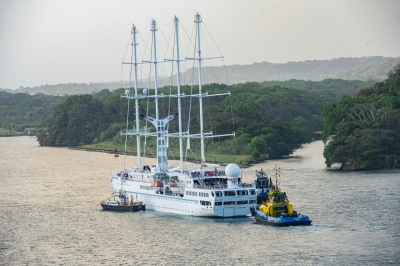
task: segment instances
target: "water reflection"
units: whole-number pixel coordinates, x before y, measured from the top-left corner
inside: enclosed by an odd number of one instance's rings
[[[251,217],[223,219],[208,219],[147,211],[143,213],[122,213],[102,212],[99,202],[112,191],[107,182],[111,172],[123,166],[122,158],[116,158],[109,154],[77,151],[66,149],[39,147],[34,139],[25,137],[12,138],[0,138],[0,265],[32,265],[65,264],[74,265],[123,264],[132,265],[136,264],[245,265],[289,265],[298,264],[331,265],[400,264],[400,236],[398,223],[400,204],[400,171],[387,171],[346,173],[326,170],[322,155],[322,142],[314,142],[299,150],[288,160],[269,161],[244,170],[244,179],[251,181],[256,170],[263,168],[270,171],[277,162],[281,169],[281,186],[298,211],[311,216],[314,226],[278,228],[255,224]]]

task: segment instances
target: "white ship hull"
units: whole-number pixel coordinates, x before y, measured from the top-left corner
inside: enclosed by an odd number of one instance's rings
[[[146,206],[146,210],[151,210],[176,214],[207,217],[238,217],[250,215],[250,208],[256,204],[256,195],[255,188],[249,185],[233,188],[219,188],[215,187],[203,188],[199,187],[195,188],[185,187],[181,187],[178,193],[170,190],[168,194],[168,186],[164,188],[152,187],[152,183],[153,175],[151,174],[132,172],[126,178],[121,174],[115,174],[111,177],[110,182],[116,192],[123,192],[127,197],[131,198],[135,201],[142,201]],[[236,194],[233,196],[224,196],[224,191]]]

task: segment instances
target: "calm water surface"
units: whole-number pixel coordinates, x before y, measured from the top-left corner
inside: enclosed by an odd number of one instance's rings
[[[251,217],[236,219],[213,219],[181,216],[148,211],[141,213],[120,213],[102,212],[99,202],[112,192],[107,180],[112,172],[123,167],[123,158],[114,158],[111,154],[79,151],[62,148],[39,147],[34,138],[26,137],[0,138],[0,265],[127,265],[180,265],[184,264],[197,265],[369,265],[400,264],[400,171],[389,171],[346,173],[325,170],[321,142],[314,142],[297,151],[291,159],[271,161],[243,170],[244,180],[251,181],[255,170],[263,168],[270,172],[276,162],[282,169],[280,184],[298,211],[311,216],[314,225],[307,227],[277,228],[255,224]]]

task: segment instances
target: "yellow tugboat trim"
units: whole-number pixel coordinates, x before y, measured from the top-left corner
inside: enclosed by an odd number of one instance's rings
[[[293,215],[293,205],[288,201],[285,193],[281,192],[278,186],[278,177],[280,168],[279,170],[276,165],[274,169],[275,171],[275,179],[276,177],[275,187],[271,189],[271,190],[268,194],[268,199],[259,206],[259,211],[263,212],[269,216],[275,217],[279,217],[282,213],[283,214]]]

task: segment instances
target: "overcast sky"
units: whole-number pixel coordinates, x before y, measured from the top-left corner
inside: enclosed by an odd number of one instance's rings
[[[121,80],[121,64],[126,48],[132,22],[140,29],[148,27],[153,17],[161,25],[171,24],[176,14],[182,21],[193,20],[194,13],[199,12],[224,56],[226,65],[237,64],[250,64],[263,61],[278,63],[339,58],[344,57],[383,56],[400,57],[400,0],[219,0],[93,0],[0,0],[0,88],[17,88],[21,86],[31,86],[62,83],[83,83]]]

